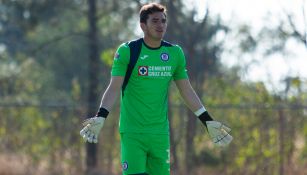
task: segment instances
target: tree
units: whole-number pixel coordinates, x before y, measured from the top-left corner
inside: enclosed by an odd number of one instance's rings
[[[96,4],[96,0],[88,0],[88,7],[89,5],[88,11],[89,33],[88,31],[89,45],[89,85],[88,94],[89,92],[88,99],[88,110],[87,114],[89,118],[92,117],[95,112],[94,109],[95,109],[93,104],[95,104],[98,102],[99,94],[98,84],[99,80],[97,72],[97,70],[101,70],[99,62],[98,44],[97,35],[97,31]],[[87,162],[86,172],[89,173],[97,166],[97,144],[91,143],[87,143],[87,151],[86,164]]]

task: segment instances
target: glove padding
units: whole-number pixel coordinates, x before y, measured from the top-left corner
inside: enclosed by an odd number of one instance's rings
[[[100,131],[103,126],[105,119],[104,117],[93,117],[84,121],[83,124],[84,128],[80,131],[80,135],[84,138],[84,140],[89,142],[90,143],[98,143],[98,138]]]
[[[211,139],[216,146],[227,146],[233,139],[233,137],[228,133],[232,130],[230,128],[217,121],[208,121],[206,122],[207,126],[208,132],[211,138]]]

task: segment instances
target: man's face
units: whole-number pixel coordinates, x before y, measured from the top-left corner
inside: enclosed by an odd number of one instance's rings
[[[155,40],[161,40],[163,37],[166,31],[167,25],[166,21],[166,17],[163,12],[156,12],[149,15],[147,20],[146,23],[141,23],[141,26],[144,32],[145,36]]]

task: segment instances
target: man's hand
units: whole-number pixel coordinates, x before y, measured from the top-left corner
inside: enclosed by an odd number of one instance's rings
[[[233,137],[228,133],[232,130],[230,128],[217,121],[214,121],[210,115],[206,110],[204,107],[203,107],[198,110],[194,112],[205,126],[206,127],[211,139],[216,146],[227,146],[233,139]]]
[[[207,125],[208,132],[214,144],[218,146],[227,146],[233,139],[233,137],[228,133],[232,130],[228,127],[227,127],[221,123],[217,121],[206,121],[206,125]]]
[[[104,122],[106,118],[102,117],[93,117],[84,121],[83,124],[84,128],[80,131],[80,135],[84,138],[84,140],[89,142],[90,143],[98,143],[98,138],[100,131],[103,126]]]

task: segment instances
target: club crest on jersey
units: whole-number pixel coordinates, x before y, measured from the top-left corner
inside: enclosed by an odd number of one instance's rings
[[[128,168],[128,163],[126,161],[122,163],[122,168],[125,172]]]
[[[148,74],[148,66],[139,66],[138,69],[138,75],[141,76],[147,76]]]
[[[169,55],[166,53],[162,53],[160,56],[162,61],[168,61],[169,59]]]

